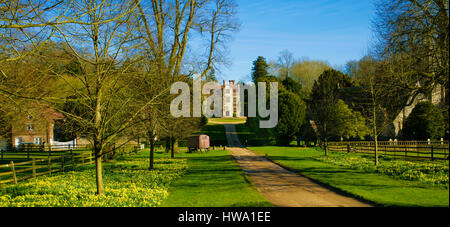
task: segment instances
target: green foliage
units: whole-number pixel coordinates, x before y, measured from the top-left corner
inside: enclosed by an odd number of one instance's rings
[[[69,141],[73,139],[77,136],[90,136],[89,131],[93,126],[85,123],[85,121],[81,121],[78,117],[73,116],[78,116],[84,119],[93,119],[94,113],[85,105],[81,102],[78,101],[76,96],[70,96],[66,98],[66,102],[63,103],[60,108],[63,111],[64,119],[55,121],[55,130],[57,130],[57,141]]]
[[[278,110],[279,114],[279,118],[278,123],[276,128],[277,136],[277,143],[281,145],[287,145],[293,140],[295,136],[299,134],[301,126],[304,124],[306,111],[306,105],[300,97],[296,94],[292,92],[283,90],[279,94],[279,108]]]
[[[260,76],[256,82],[265,82],[267,87],[268,88],[270,82],[277,82],[279,90],[278,101],[279,104],[278,109],[278,124],[274,130],[260,129],[259,126],[259,118],[248,118],[248,124],[252,130],[257,134],[275,134],[277,144],[284,145],[288,145],[300,131],[301,126],[304,124],[306,112],[306,105],[302,98],[302,85],[288,77],[282,81],[278,78],[274,76]],[[266,89],[266,94],[267,100],[269,100],[270,94],[269,89]],[[270,140],[266,139],[266,144],[270,144]],[[263,133],[258,131],[267,131]]]
[[[445,134],[445,127],[444,118],[442,114],[439,109],[430,102],[422,102],[417,104],[405,122],[404,131],[404,136],[409,139],[416,140],[438,139],[442,138]]]
[[[339,99],[334,108],[334,113],[331,117],[331,121],[334,128],[331,129],[331,135],[335,136],[339,136],[349,138],[361,138],[370,133],[369,129],[365,123],[365,120],[361,113],[353,110],[349,108],[345,102]]]
[[[351,87],[351,79],[344,74],[338,71],[333,69],[329,69],[324,71],[320,76],[317,81],[314,82],[313,89],[310,97],[312,102],[328,105],[332,105],[337,102],[338,96],[339,88]]]
[[[307,116],[304,124],[301,126],[300,133],[299,135],[303,137],[303,139],[306,143],[306,145],[309,145],[311,141],[312,142],[316,142],[318,138],[318,136],[315,131],[309,120],[308,116]]]
[[[260,56],[253,62],[252,74],[252,78],[254,82],[258,81],[259,78],[264,77],[269,75],[268,70],[269,65],[267,63],[264,57]]]
[[[82,67],[80,63],[77,59],[73,59],[65,66],[65,70],[68,74],[76,76],[76,75],[80,75],[84,72],[83,71]]]
[[[292,68],[290,71],[291,73],[292,78],[293,78],[300,83],[301,83],[306,92],[310,92],[313,86],[315,80],[317,80],[322,73],[326,70],[330,69],[331,68],[329,64],[325,62],[321,61],[304,59],[293,63]]]
[[[287,90],[291,92],[292,92],[300,97],[303,97],[302,85],[294,80],[290,77],[286,77],[282,82],[283,87]]]
[[[200,119],[200,127],[202,127],[208,124],[208,118],[204,115],[202,115]]]
[[[226,136],[225,133],[225,129],[223,125],[208,123],[207,125],[203,126],[201,131],[198,132],[198,134],[204,134],[209,136],[210,138],[210,145],[213,146],[220,146],[218,145],[226,146],[227,144]]]
[[[365,124],[365,120],[359,112],[351,110],[343,101],[338,98],[339,90],[340,88],[352,86],[350,78],[342,73],[332,69],[324,72],[314,84],[309,103],[309,115],[316,125],[322,140],[326,141],[332,136],[349,137],[362,136],[369,132]]]
[[[248,143],[245,145],[260,146],[275,145],[276,143],[276,134],[275,129],[271,129],[259,128],[259,117],[255,117],[257,118],[248,118],[246,124],[236,125],[236,128],[239,133],[238,134],[240,141],[244,143],[247,140]]]
[[[3,112],[0,106],[0,141],[2,137],[8,137],[10,133],[11,125],[9,119],[4,111]]]

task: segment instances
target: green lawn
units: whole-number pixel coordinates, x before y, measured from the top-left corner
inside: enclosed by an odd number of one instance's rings
[[[250,149],[260,154],[267,155],[273,161],[300,173],[310,178],[343,191],[384,206],[407,206],[430,207],[440,206],[449,207],[449,191],[448,187],[434,186],[416,181],[404,180],[377,173],[371,173],[366,171],[340,166],[317,160],[315,159],[323,155],[323,152],[312,149],[305,149],[293,147],[251,147]]]
[[[160,206],[167,207],[259,207],[272,206],[249,182],[245,174],[233,159],[229,151],[212,151],[205,154],[200,154],[196,153],[192,154],[183,153],[177,154],[177,157],[187,159],[189,168],[186,175],[175,182],[170,188],[168,197]]]

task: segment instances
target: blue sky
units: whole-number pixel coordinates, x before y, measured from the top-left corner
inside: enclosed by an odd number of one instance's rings
[[[371,0],[241,0],[237,0],[238,6],[238,17],[241,23],[240,31],[235,35],[233,40],[228,44],[231,63],[230,67],[222,69],[218,76],[222,79],[248,81],[253,61],[259,56],[263,56],[268,60],[276,60],[282,50],[287,49],[297,58],[307,57],[311,59],[328,61],[331,66],[344,65],[347,61],[361,58],[368,48],[372,33],[370,29],[370,20],[374,13],[374,8]]]

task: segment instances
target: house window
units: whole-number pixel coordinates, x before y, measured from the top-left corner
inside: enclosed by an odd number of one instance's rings
[[[231,101],[230,97],[226,97],[226,102],[228,103],[232,102]]]
[[[29,131],[33,131],[34,129],[34,125],[32,124],[28,124],[27,127],[28,132]]]
[[[40,137],[35,137],[34,140],[34,144],[36,144],[41,145],[42,143],[42,138]]]
[[[18,146],[23,142],[22,138],[21,137],[17,137],[16,139],[15,137],[15,145]]]

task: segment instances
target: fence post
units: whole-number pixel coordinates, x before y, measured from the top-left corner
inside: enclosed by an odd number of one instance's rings
[[[92,154],[94,153],[90,152],[89,155],[90,164],[92,164],[93,161],[92,160],[93,155]]]
[[[405,161],[407,158],[408,148],[405,144]]]
[[[17,180],[15,168],[14,162],[11,160],[10,163],[11,170],[12,172],[12,176],[14,184],[17,184]]]
[[[65,157],[63,154],[61,157],[61,172],[64,172],[64,167]]]
[[[347,153],[350,153],[351,152],[350,145],[351,144],[347,144]]]
[[[434,161],[434,148],[432,144],[431,147],[431,160]]]
[[[72,170],[74,170],[76,166],[76,164],[74,158],[73,152],[71,148],[70,152],[71,160],[71,164]]]
[[[35,158],[32,158],[32,175],[33,179],[36,179],[36,171]]]
[[[32,149],[31,146],[28,146],[27,153],[27,160],[30,160],[30,149]]]
[[[51,174],[51,158],[49,155],[48,160],[48,173]]]

